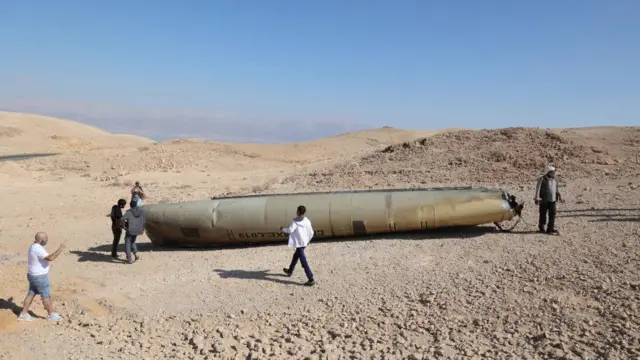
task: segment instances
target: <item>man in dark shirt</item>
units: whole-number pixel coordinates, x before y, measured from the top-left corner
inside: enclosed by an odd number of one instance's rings
[[[112,249],[111,256],[114,258],[118,258],[117,251],[117,247],[119,243],[122,233],[122,229],[120,225],[120,221],[123,215],[122,210],[126,204],[126,199],[119,199],[116,205],[112,205],[111,213],[110,215],[112,223],[111,227],[114,238],[113,239]]]

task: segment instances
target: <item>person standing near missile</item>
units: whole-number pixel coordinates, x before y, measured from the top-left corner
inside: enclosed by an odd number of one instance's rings
[[[555,176],[556,170],[552,165],[548,165],[545,170],[544,174],[538,178],[535,195],[534,198],[535,204],[539,206],[539,220],[538,224],[539,232],[545,233],[545,227],[548,212],[548,225],[546,231],[547,234],[560,234],[555,228],[556,206],[556,201],[564,202],[558,189],[558,184]]]
[[[141,206],[143,205],[143,201],[146,197],[146,195],[139,181],[136,181],[134,186],[131,191],[131,201],[136,203],[137,206]]]
[[[142,208],[138,207],[135,201],[130,201],[130,208],[125,213],[120,220],[121,228],[125,230],[125,250],[127,261],[130,265],[134,262],[132,258],[132,252],[136,261],[140,259],[137,253],[137,249],[136,242],[137,236],[144,234],[144,229],[146,218],[144,210]]]
[[[117,252],[117,248],[121,238],[122,232],[120,221],[123,215],[122,210],[126,204],[126,199],[119,199],[117,204],[113,205],[111,211],[110,216],[112,223],[111,227],[113,235],[112,247],[111,256],[114,258],[118,258]]]
[[[308,286],[316,285],[313,274],[307,262],[305,252],[305,248],[314,236],[314,231],[310,220],[305,216],[306,210],[305,206],[301,205],[297,207],[297,217],[293,219],[292,224],[288,227],[282,227],[281,230],[286,233],[289,234],[288,247],[296,249],[294,253],[290,264],[288,268],[283,268],[284,273],[289,277],[292,276],[294,269],[299,259],[303,267],[308,281],[303,285]]]

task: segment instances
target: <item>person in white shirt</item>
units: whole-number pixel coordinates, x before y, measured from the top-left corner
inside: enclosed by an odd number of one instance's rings
[[[305,252],[305,248],[314,236],[314,231],[310,220],[305,216],[306,210],[305,206],[301,205],[297,209],[297,217],[294,218],[290,226],[281,228],[282,231],[289,234],[289,239],[288,246],[296,249],[289,267],[283,269],[286,275],[290,277],[299,259],[300,260],[308,280],[304,285],[309,286],[313,286],[315,282],[312,272],[307,262]]]
[[[53,311],[50,293],[50,284],[48,275],[49,273],[50,262],[55,260],[66,247],[64,243],[52,254],[48,254],[45,248],[49,238],[45,232],[38,232],[35,236],[35,240],[28,249],[28,268],[27,277],[29,284],[28,294],[24,300],[22,310],[18,318],[19,321],[33,321],[34,319],[28,312],[30,305],[37,294],[40,294],[44,306],[49,315],[48,320],[60,321],[62,318],[59,314]]]

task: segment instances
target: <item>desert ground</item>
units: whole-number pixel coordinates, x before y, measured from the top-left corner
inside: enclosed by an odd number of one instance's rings
[[[439,131],[410,131],[387,127],[306,142],[272,145],[210,142],[195,138],[158,142],[134,136],[113,134],[71,121],[7,112],[0,114],[0,254],[0,359],[449,359],[640,359],[640,161],[640,128],[607,127],[568,129],[513,128],[489,130],[446,129]],[[108,212],[118,198],[129,199],[131,186],[137,179],[143,184],[150,203],[203,199],[228,194],[463,185],[505,187],[525,202],[524,220],[511,232],[499,232],[492,224],[464,230],[428,231],[392,236],[371,236],[344,240],[312,241],[306,252],[318,283],[313,287],[299,286],[306,280],[300,264],[291,279],[281,275],[293,252],[285,244],[209,249],[179,249],[152,247],[146,235],[138,238],[141,259],[130,265],[109,256],[112,237]],[[50,253],[67,240],[67,249],[51,266],[53,304],[65,321],[50,322],[38,296],[30,309],[40,318],[28,324],[16,321],[27,289],[26,252],[37,230],[48,232]],[[536,176],[548,162],[556,165],[565,203],[559,204],[557,223],[560,236],[537,234],[537,208],[532,202]],[[11,154],[56,153],[45,157],[14,159]]]

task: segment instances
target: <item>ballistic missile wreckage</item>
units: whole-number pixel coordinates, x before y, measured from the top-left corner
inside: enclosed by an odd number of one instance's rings
[[[326,192],[250,195],[225,197],[177,203],[149,204],[143,206],[146,214],[145,232],[154,245],[168,246],[199,245],[218,245],[285,242],[289,236],[280,230],[282,226],[288,226],[296,215],[298,205],[304,205],[315,230],[314,239],[403,232],[449,227],[470,226],[493,223],[500,227],[499,223],[520,216],[523,205],[516,202],[515,197],[501,189],[462,187],[446,187],[442,188],[365,190]]]

